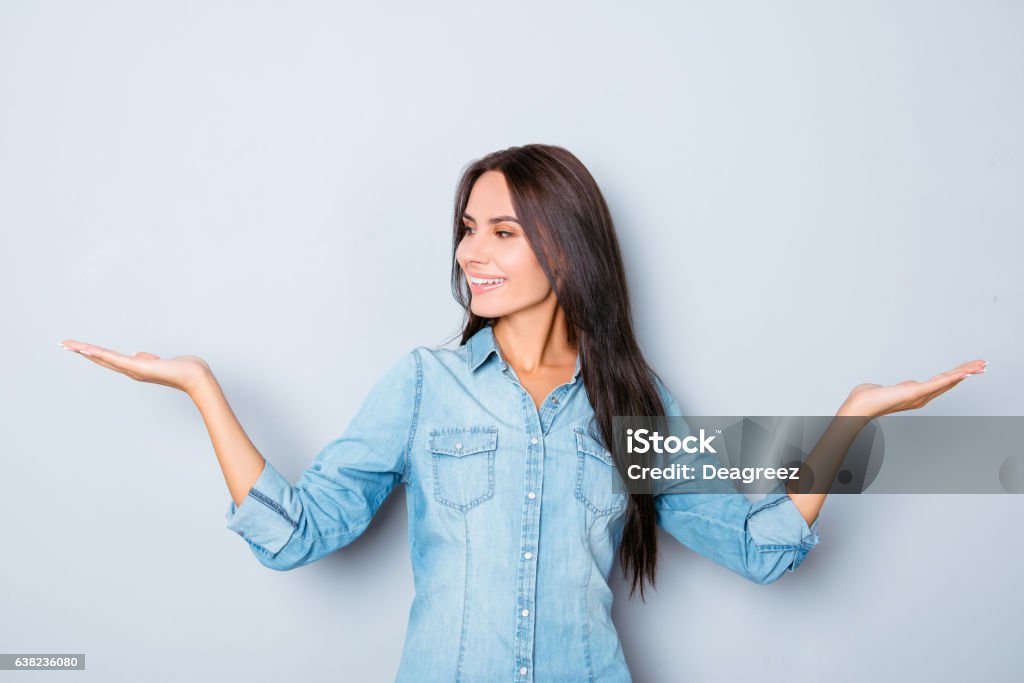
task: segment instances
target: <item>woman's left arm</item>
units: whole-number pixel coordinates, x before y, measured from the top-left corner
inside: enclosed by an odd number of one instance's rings
[[[814,481],[833,482],[843,459],[835,454],[845,454],[863,427],[873,418],[892,413],[920,408],[958,384],[970,375],[984,373],[987,361],[979,359],[967,362],[924,381],[908,380],[889,386],[868,383],[857,385],[837,412],[836,416],[806,460],[804,466],[814,473]],[[787,493],[808,524],[813,525],[828,493],[798,493],[787,487]]]

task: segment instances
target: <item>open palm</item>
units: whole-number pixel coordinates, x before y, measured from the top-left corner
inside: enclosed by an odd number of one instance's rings
[[[936,397],[949,390],[970,375],[984,372],[987,361],[979,359],[966,362],[924,381],[908,380],[889,386],[867,383],[856,385],[846,400],[847,413],[851,414],[876,417],[896,412],[920,408]]]
[[[67,339],[59,344],[62,348],[79,353],[99,365],[121,373],[138,381],[160,384],[188,392],[195,388],[209,370],[209,367],[201,357],[189,355],[165,359],[148,352],[138,352],[131,356],[125,355],[113,350],[74,340]]]

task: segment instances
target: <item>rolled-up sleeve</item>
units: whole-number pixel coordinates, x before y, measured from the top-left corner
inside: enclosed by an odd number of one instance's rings
[[[723,485],[722,492],[686,492],[684,486],[670,488],[668,492],[655,496],[655,506],[658,525],[683,544],[704,556],[757,583],[767,584],[796,569],[819,542],[817,528],[821,515],[810,526],[786,492],[783,482],[760,500],[753,502],[730,486]],[[679,406],[659,379],[658,384],[668,416],[682,416]]]
[[[741,493],[683,493],[661,494],[655,500],[658,525],[686,546],[756,583],[767,584],[796,569],[819,541],[817,532],[818,518],[810,527],[787,494],[774,492],[753,504]]]
[[[373,516],[394,487],[407,477],[410,447],[414,437],[422,386],[422,368],[417,350],[412,350],[390,367],[371,390],[342,436],[328,443],[293,486],[268,462],[240,506],[231,499],[226,516],[228,528],[243,537],[258,560],[267,567],[278,570],[289,570],[312,562],[352,542],[367,528]]]

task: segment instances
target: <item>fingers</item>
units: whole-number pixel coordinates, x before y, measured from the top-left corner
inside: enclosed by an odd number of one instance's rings
[[[946,387],[954,386],[958,382],[968,376],[985,372],[988,362],[982,359],[975,359],[961,364],[950,370],[938,374],[922,382],[915,380],[905,380],[893,386],[902,386],[921,385],[922,389],[930,391]]]
[[[961,364],[953,369],[939,374],[924,383],[933,386],[952,386],[969,375],[985,373],[988,362],[980,359]]]
[[[952,370],[948,372],[959,374],[976,374],[984,372],[989,362],[982,359],[975,359],[977,360],[968,361],[957,366]]]
[[[134,371],[138,369],[133,358],[126,356],[115,351],[94,345],[71,340],[66,340],[57,345],[85,356],[97,364],[134,377]]]
[[[925,405],[938,396],[948,391],[972,374],[977,374],[985,371],[982,369],[975,372],[960,372],[951,376],[942,381],[938,387],[922,395],[918,400],[921,406]]]
[[[115,371],[134,377],[131,373],[124,368],[116,366],[108,362],[104,361],[100,359],[94,355],[89,356],[89,358],[92,361],[97,364]]]
[[[108,362],[114,362],[116,356],[121,356],[118,353],[95,345],[78,342],[67,343],[66,341],[63,346],[93,359],[100,359]]]
[[[966,376],[960,376],[954,381],[944,386],[939,389],[924,395],[919,400],[921,406],[925,405],[938,396],[948,391],[958,384],[966,379]]]
[[[92,356],[95,349],[100,348],[93,345],[74,340],[67,339],[58,343],[59,347],[88,356]]]
[[[900,410],[916,409],[924,406],[935,398],[948,391],[971,375],[985,372],[988,362],[981,359],[977,359],[962,364],[950,370],[938,374],[926,381],[906,380],[892,386],[903,390],[903,399],[905,407]]]

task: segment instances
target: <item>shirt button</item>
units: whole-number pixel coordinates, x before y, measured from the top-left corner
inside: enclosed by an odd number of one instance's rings
[[[525,617],[529,616],[529,610],[527,609],[523,609],[521,613],[523,614],[521,615]]]
[[[533,555],[531,551],[526,551],[523,555],[524,558],[528,560],[532,559]]]
[[[536,496],[535,492],[531,491],[529,493],[528,491],[527,497],[530,499],[534,499],[537,497]]]
[[[519,671],[520,674],[522,675],[526,675],[528,670],[526,667],[521,667]]]
[[[461,449],[462,448],[462,444],[461,442],[457,442],[455,445],[456,450],[457,449]]]
[[[553,403],[557,404],[559,400],[558,397],[554,397],[551,399],[552,403]]]
[[[533,437],[531,440],[532,445],[533,444],[537,444],[539,441],[537,437]]]

